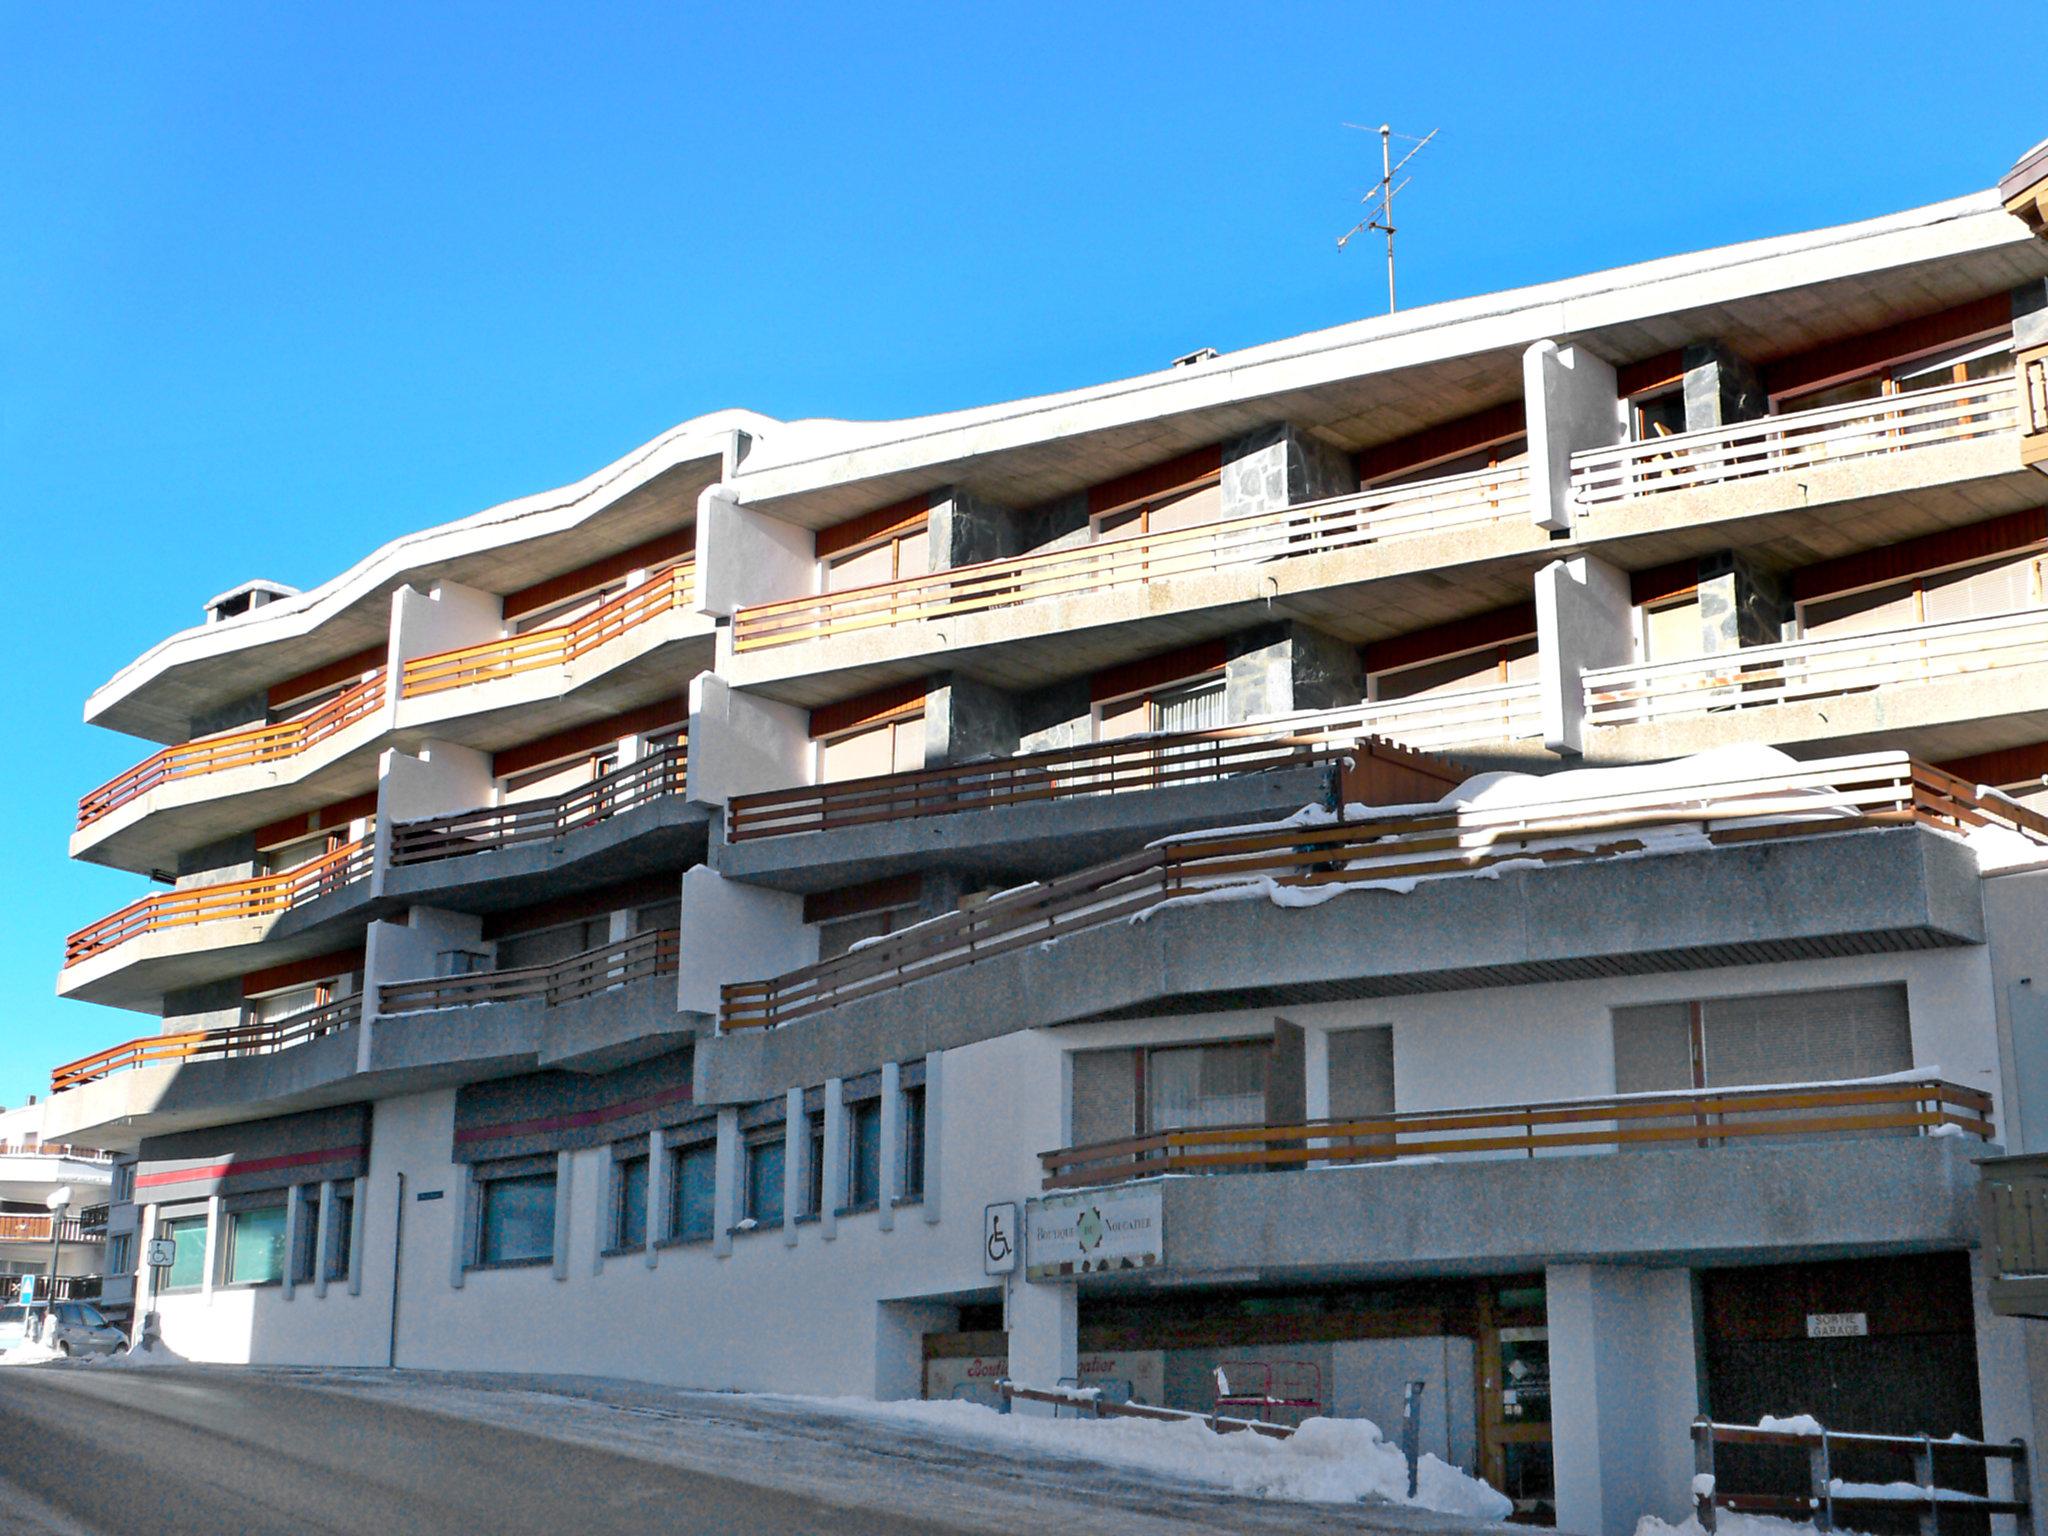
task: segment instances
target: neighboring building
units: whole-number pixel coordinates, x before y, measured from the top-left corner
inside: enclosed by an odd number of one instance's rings
[[[47,1293],[49,1276],[56,1276],[56,1293],[63,1299],[102,1300],[109,1248],[109,1201],[115,1163],[111,1153],[49,1139],[44,1136],[45,1105],[32,1102],[24,1107],[0,1111],[0,1301],[11,1301],[18,1295],[22,1276],[32,1274]],[[51,1199],[61,1189],[70,1193],[62,1213],[52,1209]],[[132,1264],[123,1256],[122,1267],[130,1271],[125,1283],[132,1301]]]
[[[1407,1379],[1428,1381],[1426,1443],[1576,1531],[1686,1511],[1690,1418],[1804,1411],[1848,1429],[2030,1436],[2048,1395],[2025,1325],[1993,1314],[1975,1212],[1977,1156],[2048,1145],[2034,976],[2047,976],[2048,590],[2048,265],[2038,153],[1998,190],[1870,221],[1411,311],[1075,392],[908,422],[782,424],[738,411],[691,422],[580,483],[396,541],[312,591],[243,585],[92,695],[89,720],[167,745],[80,803],[73,854],[171,884],[71,937],[58,990],[163,1021],[54,1075],[49,1131],[132,1152],[140,1233],[169,1246],[134,1298],[173,1352],[198,1359],[605,1373],[712,1387],[911,1396],[1015,1377],[1121,1379],[1141,1398],[1209,1408],[1219,1366],[1235,1392],[1392,1421]],[[1016,1273],[990,1273],[984,1225],[1011,1203],[1035,1234]],[[1565,776],[1456,784],[1500,767]]]

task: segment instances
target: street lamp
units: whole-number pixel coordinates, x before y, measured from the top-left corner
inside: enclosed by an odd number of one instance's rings
[[[73,1190],[68,1184],[53,1189],[44,1201],[51,1214],[52,1241],[48,1293],[45,1302],[43,1336],[46,1344],[55,1337],[55,1290],[60,1261],[61,1225],[73,1197]]]

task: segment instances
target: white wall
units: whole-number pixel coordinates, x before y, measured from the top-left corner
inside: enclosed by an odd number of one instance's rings
[[[818,957],[817,931],[802,922],[802,896],[726,879],[708,866],[696,865],[685,871],[682,881],[680,915],[680,953],[687,958],[678,975],[678,1007],[683,1010],[717,1014],[723,983],[767,978],[814,963]]]
[[[1570,453],[1613,444],[1621,437],[1618,386],[1614,369],[1581,346],[1562,346],[1547,340],[1532,345],[1524,355],[1524,391],[1527,413],[1533,520],[1540,526],[1560,531],[1572,524],[1569,494]]]
[[[694,802],[723,805],[736,793],[798,786],[811,781],[811,757],[808,710],[733,690],[713,673],[702,673],[691,683],[687,754],[687,795]]]
[[[728,486],[714,485],[701,493],[698,506],[695,592],[698,612],[715,617],[727,617],[740,607],[812,593],[818,576],[813,531],[742,506]]]

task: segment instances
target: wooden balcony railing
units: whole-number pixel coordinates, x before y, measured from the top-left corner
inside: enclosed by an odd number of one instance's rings
[[[52,1216],[48,1214],[0,1214],[0,1242],[30,1242],[49,1243],[52,1239]],[[97,1231],[89,1231],[80,1218],[65,1217],[57,1228],[57,1241],[64,1243],[98,1242],[104,1239],[104,1223]]]
[[[1629,725],[1659,718],[1805,702],[1901,684],[1947,682],[1976,674],[2048,663],[2048,608],[1841,637],[1792,640],[1664,662],[1604,668],[1582,674],[1588,720],[1595,725]]]
[[[391,1015],[535,998],[552,1006],[651,977],[675,974],[679,963],[679,930],[663,927],[548,964],[391,983],[380,988],[380,1014]]]
[[[1948,1126],[1985,1141],[1993,1136],[1989,1095],[1931,1077],[1918,1079],[1642,1094],[1467,1109],[1410,1111],[1359,1119],[1178,1129],[1042,1153],[1046,1190],[1112,1183],[1161,1174],[1297,1168],[1418,1156],[1523,1156],[1662,1145],[1716,1146],[1753,1138],[1935,1131]]]
[[[366,836],[294,869],[256,878],[151,894],[67,938],[64,965],[69,967],[144,934],[197,923],[276,916],[367,876],[372,865],[372,842]]]
[[[974,908],[942,915],[834,959],[769,979],[726,984],[722,990],[722,1028],[772,1027],[999,955],[1121,920],[1178,897],[1230,888],[1310,887],[1465,875],[1510,861],[1552,863],[1599,858],[1665,846],[1744,841],[1917,824],[1953,831],[1989,824],[2010,829],[2048,848],[2048,819],[2005,801],[1979,801],[1971,785],[1896,752],[1818,761],[1766,777],[1732,776],[1676,787],[1594,789],[1548,801],[1369,816],[1330,823],[1180,839],[1058,879],[1021,887]]]
[[[1780,474],[1870,457],[1944,445],[2014,431],[2019,397],[2013,376],[2005,376],[1763,418],[1713,429],[1580,452],[1572,456],[1571,480],[1574,499],[1587,508],[1764,475]]]
[[[39,1300],[53,1299],[60,1302],[80,1301],[93,1302],[101,1298],[106,1277],[95,1275],[61,1275],[56,1277],[53,1288],[47,1277],[37,1276],[36,1292]],[[0,1275],[0,1304],[12,1303],[19,1298],[22,1277],[18,1275]]]
[[[654,618],[689,606],[693,593],[694,562],[685,562],[668,569],[568,623],[415,658],[402,664],[399,696],[411,698],[574,662]]]
[[[397,823],[392,828],[391,861],[394,866],[423,863],[477,852],[558,838],[577,828],[596,824],[641,804],[685,792],[686,747],[679,742],[555,797]]]
[[[119,1071],[172,1061],[271,1054],[353,1027],[360,1021],[362,996],[353,994],[279,1020],[142,1037],[53,1069],[51,1091],[55,1093],[103,1078]]]
[[[733,618],[734,647],[738,652],[791,644],[876,627],[955,616],[1184,575],[1214,572],[1373,544],[1387,539],[1527,518],[1530,502],[1526,466],[1517,465],[1366,491],[1187,529],[967,565],[898,581],[744,607]]]
[[[2022,462],[2028,465],[2048,464],[2048,346],[2021,351],[2017,360],[2020,377],[2021,404]]]
[[[76,826],[81,829],[168,781],[294,757],[375,713],[385,700],[385,674],[382,670],[300,717],[272,724],[243,728],[163,749],[80,799]]]
[[[45,1157],[98,1162],[112,1162],[114,1153],[65,1143],[16,1143],[0,1142],[0,1156]]]
[[[1298,714],[1207,731],[1145,735],[1005,758],[733,797],[728,806],[726,836],[732,841],[1030,803],[1190,784],[1336,758],[1374,734],[1417,747],[1449,747],[1511,740],[1541,734],[1539,689],[1533,681],[1446,695]]]

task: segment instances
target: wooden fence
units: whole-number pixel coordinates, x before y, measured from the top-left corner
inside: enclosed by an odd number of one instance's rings
[[[146,933],[197,923],[276,916],[366,876],[372,865],[372,842],[366,836],[296,868],[276,874],[218,884],[178,889],[149,896],[71,935],[66,942],[64,965],[69,967]]]
[[[743,607],[732,618],[735,651],[763,649],[897,624],[950,617],[1192,574],[1202,574],[1374,544],[1388,539],[1528,518],[1530,502],[1526,465],[1516,465],[1365,491],[1185,529],[971,564],[885,583]]]
[[[1947,1125],[1981,1140],[1992,1140],[1991,1098],[1979,1091],[1930,1077],[1911,1081],[1880,1080],[1775,1088],[1695,1090],[1464,1109],[1408,1111],[1381,1116],[1285,1125],[1243,1125],[1184,1128],[1042,1153],[1044,1189],[1053,1190],[1119,1182],[1161,1174],[1296,1168],[1420,1156],[1478,1155],[1532,1157],[1548,1153],[1678,1144],[1706,1146],[1770,1137],[1934,1131]]]
[[[679,930],[663,927],[547,964],[391,983],[379,988],[379,1014],[392,1015],[534,998],[552,1006],[654,976],[675,974],[679,964]]]
[[[170,780],[281,760],[302,753],[375,713],[384,701],[385,673],[381,670],[305,714],[286,721],[234,730],[164,749],[80,798],[76,825],[80,830]]]
[[[594,651],[654,618],[689,606],[693,590],[694,562],[685,562],[660,573],[573,621],[416,658],[402,664],[399,696],[411,698],[570,663]]]
[[[51,1092],[58,1092],[132,1068],[191,1059],[270,1054],[353,1027],[360,1021],[362,997],[353,994],[279,1020],[142,1037],[60,1066],[52,1072]]]
[[[0,1213],[0,1242],[30,1242],[47,1244],[52,1241],[54,1215]],[[97,1230],[89,1230],[80,1218],[66,1217],[56,1226],[57,1242],[74,1244],[101,1241],[104,1236],[104,1224]]]
[[[2020,399],[2013,375],[1746,421],[1717,428],[1573,453],[1570,478],[1575,501],[1589,508],[1752,477],[1794,472],[1881,455],[1941,446],[2014,431]]]
[[[2005,801],[1980,801],[1964,781],[1895,752],[1817,761],[1767,776],[1736,775],[1679,786],[1645,788],[1631,775],[1617,774],[1612,789],[1592,788],[1567,799],[1475,805],[1180,839],[1058,879],[1019,887],[971,908],[934,918],[828,961],[765,980],[730,983],[721,990],[724,1029],[769,1027],[999,955],[1134,916],[1176,897],[1236,886],[1311,886],[1458,875],[1507,864],[1549,864],[1635,852],[1675,838],[1713,844],[1917,823],[1955,831],[1988,824],[2005,827],[2048,846],[2048,819]]]
[[[686,748],[680,742],[554,797],[396,823],[392,827],[391,863],[395,866],[423,863],[487,850],[556,839],[577,828],[599,823],[635,806],[685,791]]]

